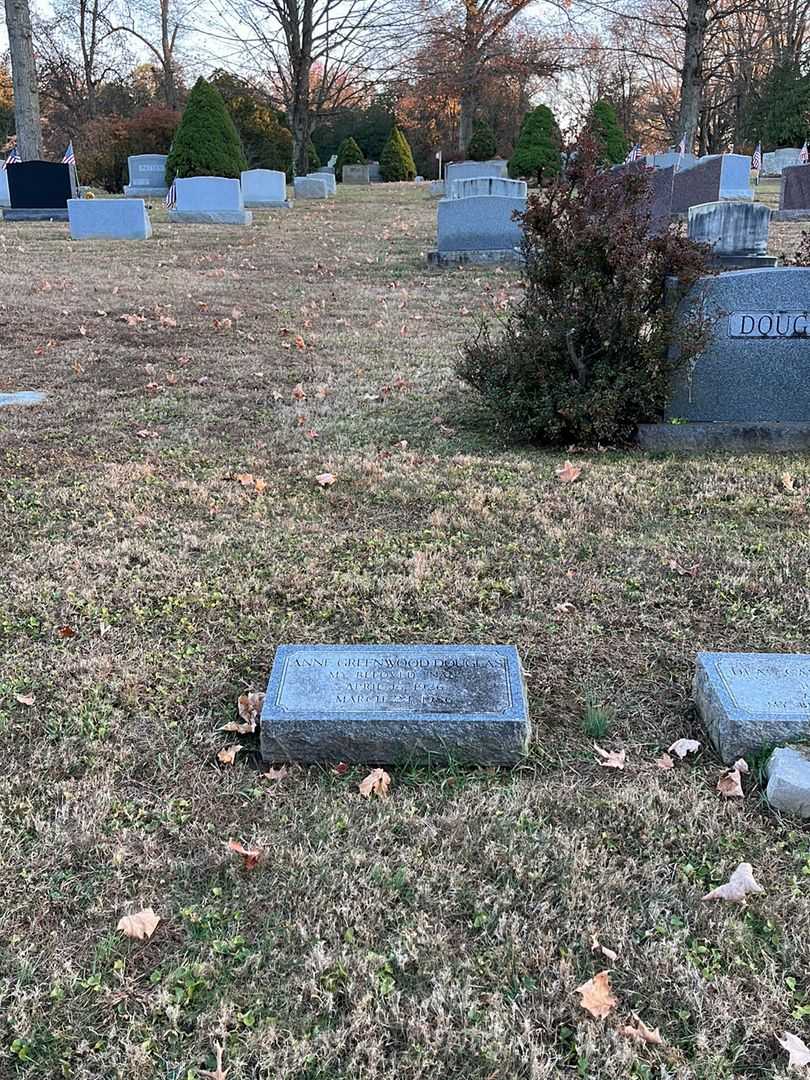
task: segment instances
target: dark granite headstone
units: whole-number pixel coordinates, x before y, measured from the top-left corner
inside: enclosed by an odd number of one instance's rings
[[[40,161],[27,161],[10,165],[8,171],[10,209],[4,211],[3,217],[5,221],[38,220],[68,220],[68,200],[77,196],[77,188],[74,168],[68,164]]]
[[[651,196],[651,215],[650,232],[654,235],[664,232],[669,225],[671,219],[675,166],[670,166],[663,168],[656,168],[650,172]]]
[[[806,216],[810,215],[810,165],[794,165],[783,168],[781,181],[779,211],[780,214],[791,213],[800,214]]]
[[[722,167],[722,156],[716,155],[705,159],[689,169],[675,175],[673,186],[672,213],[686,213],[690,206],[717,201],[720,197],[720,190]]]
[[[744,755],[771,748],[777,743],[806,741],[810,736],[810,656],[797,654],[698,653],[693,691],[696,707],[723,761],[729,764]]]
[[[516,649],[510,646],[282,645],[277,648],[261,718],[261,752],[266,761],[391,763],[434,756],[481,764],[515,764],[525,756],[530,730],[523,673]]]
[[[678,321],[688,320],[694,312],[702,313],[710,325],[707,347],[690,364],[676,373],[666,411],[667,418],[701,422],[732,422],[754,424],[765,422],[810,422],[810,268],[773,268],[735,271],[698,279],[678,310]]]

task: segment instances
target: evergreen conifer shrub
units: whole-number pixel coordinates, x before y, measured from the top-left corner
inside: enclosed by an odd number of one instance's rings
[[[412,180],[416,177],[416,170],[410,146],[399,127],[395,125],[391,132],[380,157],[380,172],[383,180],[389,182]]]
[[[310,138],[307,148],[308,158],[308,170],[310,173],[315,171],[321,167],[321,161],[317,149]]]
[[[474,124],[473,135],[467,148],[467,159],[477,161],[487,161],[495,157],[497,150],[496,138],[490,124],[485,120],[477,120]]]
[[[666,403],[673,371],[678,364],[686,365],[705,347],[708,325],[699,312],[684,323],[677,323],[667,292],[667,277],[677,278],[686,287],[707,271],[708,249],[689,240],[673,226],[661,235],[650,235],[651,186],[646,170],[607,171],[601,166],[599,149],[587,139],[580,145],[576,179],[570,173],[531,198],[523,220],[526,292],[496,338],[485,323],[476,339],[468,343],[456,371],[480,393],[510,436],[539,443],[593,445],[629,438],[639,423],[658,419]],[[667,347],[677,345],[677,360]]]
[[[561,167],[562,134],[551,110],[544,105],[539,105],[524,116],[515,148],[508,165],[509,175],[513,178],[535,178],[541,184],[559,175]]]
[[[586,121],[585,130],[590,139],[596,144],[601,160],[607,164],[618,164],[624,162],[627,156],[628,148],[627,140],[620,126],[615,109],[610,103],[604,100],[599,100],[593,106]]]
[[[342,141],[338,149],[335,165],[335,175],[338,182],[342,182],[342,171],[344,165],[365,164],[366,159],[362,151],[354,139],[350,136]]]
[[[281,171],[287,175],[288,182],[292,179],[293,145],[292,133],[281,124],[275,111],[251,97],[241,96],[230,99],[226,106],[233,119],[240,137],[249,168],[260,168]]]
[[[247,163],[236,128],[219,91],[200,76],[191,91],[166,162],[166,181],[169,185],[176,177],[213,176],[239,178]]]

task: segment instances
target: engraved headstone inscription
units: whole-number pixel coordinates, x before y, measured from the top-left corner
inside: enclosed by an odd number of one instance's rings
[[[487,765],[510,765],[519,762],[526,754],[530,729],[526,692],[519,655],[513,646],[283,645],[277,649],[261,716],[261,753],[266,761],[393,763],[433,757]]]
[[[786,742],[797,742],[810,739],[810,655],[755,653],[706,653],[698,653],[693,689],[696,707],[723,761],[729,763],[745,755]]]

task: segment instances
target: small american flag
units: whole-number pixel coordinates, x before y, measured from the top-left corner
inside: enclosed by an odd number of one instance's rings
[[[18,163],[22,161],[18,150],[15,144],[8,156],[3,163],[3,169],[6,169],[11,164]]]
[[[173,181],[169,189],[165,198],[165,207],[168,209],[173,209],[176,205],[176,182]]]
[[[62,159],[62,163],[72,165],[76,164],[75,156],[71,139],[66,149]]]
[[[626,164],[634,162],[640,159],[642,155],[642,149],[640,144],[636,143],[630,150],[626,158],[625,163]]]
[[[762,152],[761,143],[758,143],[752,157],[752,170],[758,173],[761,171],[762,165]]]
[[[682,158],[686,153],[686,134],[684,133],[680,142],[677,149],[678,153]]]
[[[810,153],[808,150],[808,144],[806,139],[800,151],[799,158],[799,163],[805,165],[810,164]]]

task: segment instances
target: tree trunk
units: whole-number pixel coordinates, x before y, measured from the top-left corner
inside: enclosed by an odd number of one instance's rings
[[[309,172],[309,158],[310,124],[308,92],[302,94],[300,86],[296,88],[296,94],[289,111],[288,119],[293,136],[293,150],[294,172],[296,176],[306,176]],[[308,90],[308,79],[306,89]]]
[[[39,96],[28,0],[5,0],[6,19],[11,59],[17,143],[17,148],[22,160],[42,159],[43,155],[42,136],[39,105]]]
[[[459,139],[458,148],[462,156],[466,157],[468,147],[473,135],[473,126],[477,104],[477,96],[474,90],[465,90],[460,99]]]
[[[173,57],[174,35],[170,30],[170,0],[161,0],[161,47],[164,84],[164,97],[168,108],[174,110],[178,109],[178,97],[175,78]]]
[[[473,125],[478,102],[478,85],[479,67],[483,22],[478,0],[465,0],[465,18],[463,52],[461,63],[460,119],[459,124],[459,143],[458,148],[462,157],[466,157],[467,150],[473,134]]]
[[[708,0],[688,0],[687,19],[685,29],[684,57],[681,76],[681,96],[679,118],[679,134],[685,137],[685,146],[688,153],[692,152],[702,110],[704,85],[703,68],[704,52],[707,23]]]

